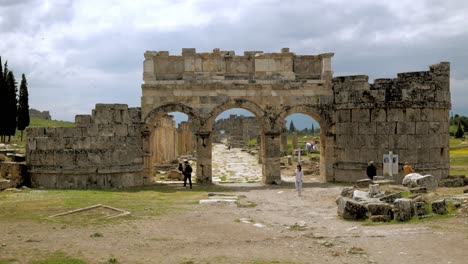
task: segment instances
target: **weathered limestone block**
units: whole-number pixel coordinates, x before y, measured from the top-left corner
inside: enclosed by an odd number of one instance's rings
[[[184,180],[184,176],[180,171],[174,170],[169,171],[166,175],[166,178],[171,180],[175,180],[182,181]]]
[[[402,194],[399,192],[400,193],[395,193],[388,195],[385,196],[378,199],[381,201],[392,204],[394,203],[396,199],[402,198]]]
[[[412,173],[407,175],[406,175],[403,180],[402,185],[405,186],[409,188],[421,187],[425,187],[427,190],[431,191],[435,190],[438,185],[437,181],[434,176],[430,175],[423,175],[416,173]]]
[[[423,202],[415,202],[414,205],[415,215],[419,217],[424,216],[422,215],[426,215],[427,211],[426,213],[425,203]]]
[[[392,217],[389,215],[371,215],[370,218],[371,221],[374,222],[388,222],[392,220]]]
[[[366,219],[367,217],[367,208],[363,205],[362,205],[357,202],[345,197],[339,196],[336,201],[338,207],[337,211],[338,215],[344,219],[349,220],[357,220]]]
[[[432,211],[437,214],[446,214],[447,212],[447,208],[445,199],[439,199],[441,200],[437,200],[433,202],[432,201],[431,208],[432,206]]]
[[[355,190],[355,188],[353,187],[345,187],[341,192],[341,196],[348,198],[353,198],[353,194]]]
[[[393,218],[393,214],[392,207],[390,204],[386,203],[371,203],[367,204],[368,211],[370,215],[370,216],[377,215],[384,215],[389,216],[392,220]]]
[[[447,178],[443,179],[439,182],[439,186],[448,187],[461,187],[465,186],[465,175],[455,175],[457,176],[452,175]]]
[[[407,221],[411,219],[414,215],[414,205],[413,200],[405,198],[400,198],[395,200],[394,205],[394,215],[396,220],[401,221]]]
[[[368,179],[362,179],[357,181],[356,180],[356,185],[361,188],[369,187],[370,184],[372,184],[372,180]]]
[[[376,196],[381,194],[381,193],[380,189],[379,184],[370,184],[369,187],[369,195],[371,198],[376,197]]]
[[[354,190],[353,193],[353,199],[357,201],[368,200],[366,199],[370,198],[369,196],[369,192],[366,192],[358,190]]]

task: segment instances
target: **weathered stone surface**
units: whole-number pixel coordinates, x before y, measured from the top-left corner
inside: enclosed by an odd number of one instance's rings
[[[373,184],[369,185],[369,196],[372,198],[380,195],[381,193],[380,188],[378,184]]]
[[[357,181],[356,180],[356,185],[361,188],[365,188],[369,186],[371,183],[372,185],[372,180],[368,179],[361,179]]]
[[[394,216],[396,220],[401,221],[407,221],[411,219],[414,215],[414,207],[413,200],[405,198],[400,198],[395,200],[394,205]]]
[[[337,210],[338,215],[344,219],[349,220],[358,220],[365,219],[367,216],[367,208],[363,205],[362,205],[357,202],[345,197],[339,196],[336,201],[338,206],[338,212]]]
[[[410,173],[404,177],[402,184],[407,187],[411,188],[420,187],[425,187],[427,190],[432,191],[436,189],[437,185],[437,181],[434,176],[430,175],[423,175],[416,173]]]
[[[440,214],[442,215],[447,213],[447,209],[445,199],[440,199],[442,200],[437,200],[431,203],[433,213]]]
[[[369,192],[362,191],[358,190],[354,190],[353,193],[353,199],[357,201],[367,200],[369,197],[370,199]]]
[[[166,178],[170,180],[177,180],[182,181],[184,178],[183,174],[179,171],[174,170],[170,171],[166,174]]]
[[[353,187],[347,187],[343,188],[341,192],[341,196],[349,198],[353,198],[353,194],[355,190],[355,188]]]
[[[448,187],[461,187],[465,186],[465,175],[459,175],[455,176],[450,176],[447,178],[443,179],[439,182],[439,186]]]
[[[415,215],[419,217],[424,216],[422,215],[426,215],[425,203],[423,202],[415,202],[414,205]]]
[[[384,203],[370,203],[368,204],[367,205],[368,211],[371,216],[374,215],[385,215],[389,216],[390,219],[393,219],[393,214],[392,207],[390,204]]]
[[[392,204],[394,203],[396,199],[402,198],[402,194],[399,192],[400,193],[395,193],[387,195],[383,197],[379,198],[379,200],[384,202]]]
[[[409,189],[411,193],[427,193],[427,188],[425,187],[413,187],[415,188],[411,188]]]
[[[333,77],[331,63],[332,53],[313,55],[297,55],[292,52],[272,52],[249,51],[241,55],[217,49],[212,52],[197,53],[193,48],[183,50],[181,55],[170,55],[167,51],[148,51],[144,53],[141,109],[133,109],[121,104],[97,104],[91,116],[78,116],[75,128],[28,129],[28,166],[35,181],[47,178],[47,183],[53,183],[57,175],[65,175],[66,181],[78,180],[80,187],[88,174],[93,179],[105,174],[112,174],[119,178],[133,177],[133,184],[148,184],[154,173],[154,161],[158,158],[164,159],[180,150],[176,148],[163,148],[177,136],[165,134],[166,142],[158,142],[158,123],[167,113],[182,112],[189,116],[190,133],[194,135],[191,147],[196,149],[197,161],[196,175],[199,183],[212,183],[212,156],[211,145],[215,136],[213,132],[217,117],[224,111],[233,108],[242,108],[250,111],[257,117],[260,147],[259,156],[262,163],[262,180],[266,183],[276,183],[281,180],[280,157],[286,151],[281,147],[286,116],[295,113],[304,113],[317,118],[321,125],[320,180],[338,182],[343,181],[352,182],[365,177],[365,164],[372,159],[380,169],[382,154],[393,148],[401,159],[424,165],[437,180],[446,174],[449,162],[448,147],[448,130],[450,102],[450,63],[443,62],[430,66],[428,71],[413,73],[400,73],[395,79],[377,79],[371,84],[367,75]],[[400,172],[393,178],[399,183],[404,176]]]

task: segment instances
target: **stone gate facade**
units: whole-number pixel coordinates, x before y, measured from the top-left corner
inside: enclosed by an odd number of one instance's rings
[[[199,184],[210,184],[212,175],[211,150],[215,118],[222,112],[234,108],[243,108],[255,114],[260,129],[263,182],[268,183],[280,182],[281,178],[280,166],[281,142],[284,120],[289,114],[298,113],[307,114],[319,122],[321,128],[320,143],[321,150],[320,173],[322,181],[352,181],[365,177],[365,167],[369,160],[374,160],[380,167],[383,154],[392,151],[400,156],[400,160],[418,164],[415,169],[424,174],[431,174],[439,178],[447,177],[449,168],[448,132],[450,101],[449,79],[450,63],[444,62],[430,66],[429,71],[401,73],[395,79],[377,79],[371,85],[366,76],[333,77],[331,63],[332,53],[313,55],[296,55],[286,48],[277,53],[265,53],[261,51],[249,51],[237,56],[233,51],[223,51],[216,49],[209,53],[198,53],[193,49],[183,49],[182,55],[171,55],[166,51],[145,51],[141,104],[141,108],[119,109],[121,115],[133,116],[126,121],[126,134],[121,129],[123,123],[114,117],[113,107],[98,105],[94,113],[74,137],[97,137],[90,140],[90,145],[71,145],[76,161],[63,160],[58,157],[62,142],[68,142],[69,135],[61,132],[47,133],[47,129],[28,129],[28,162],[33,182],[46,187],[56,187],[62,184],[45,184],[44,178],[55,177],[56,173],[72,174],[75,182],[83,182],[85,178],[96,179],[102,176],[109,180],[114,174],[122,186],[149,184],[153,169],[151,164],[153,148],[158,148],[150,142],[158,121],[169,112],[181,112],[187,114],[193,134],[197,160],[196,176]],[[107,162],[109,154],[114,166],[109,166],[111,174],[101,173],[101,167],[108,166],[95,161],[89,170],[73,172],[67,166],[69,162],[82,162],[79,156],[91,155],[97,149],[107,155],[100,158]],[[101,137],[118,142],[132,139],[131,150],[125,144],[100,145]],[[87,135],[87,126],[95,127],[97,120],[107,119],[108,126],[97,126],[96,135]],[[44,161],[44,151],[48,148],[56,159]],[[99,115],[99,107],[109,107],[112,114]],[[84,187],[68,179],[70,188]],[[125,159],[120,162],[118,153],[126,153]],[[42,171],[46,163],[49,175]],[[398,181],[402,177],[401,173],[396,176]]]

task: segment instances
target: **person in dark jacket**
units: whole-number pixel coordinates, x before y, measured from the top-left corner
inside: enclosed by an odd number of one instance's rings
[[[376,176],[376,167],[374,166],[374,162],[372,161],[370,161],[367,167],[367,168],[366,172],[368,177],[372,180],[373,180],[373,177]]]
[[[183,173],[184,177],[184,185],[182,186],[186,187],[187,178],[189,180],[190,188],[191,190],[192,188],[191,174],[193,170],[188,161],[184,161],[184,165],[182,173]]]

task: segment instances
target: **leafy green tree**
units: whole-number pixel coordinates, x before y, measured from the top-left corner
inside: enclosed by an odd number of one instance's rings
[[[25,128],[29,126],[30,120],[29,112],[28,95],[27,81],[24,74],[22,74],[22,78],[20,86],[18,105],[18,114],[17,127],[21,132],[21,142],[23,139],[23,132]]]
[[[464,135],[464,131],[463,131],[461,123],[458,123],[457,130],[455,134],[455,138],[462,138]]]
[[[12,71],[8,71],[6,82],[7,90],[7,96],[6,113],[5,111],[6,116],[6,120],[5,135],[8,136],[8,141],[10,141],[12,136],[14,136],[16,132],[17,120],[17,84],[14,75]]]
[[[290,133],[291,132],[295,132],[296,130],[296,129],[292,120],[291,120],[289,128]]]

